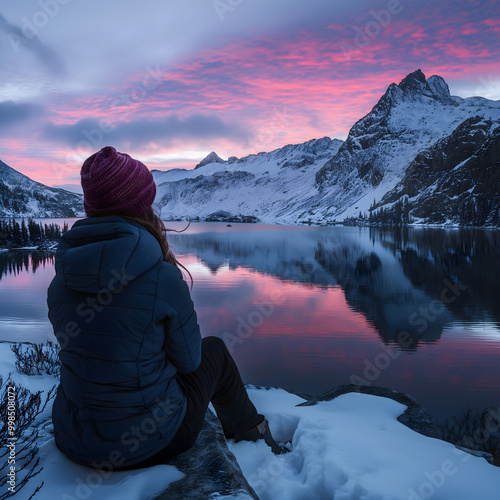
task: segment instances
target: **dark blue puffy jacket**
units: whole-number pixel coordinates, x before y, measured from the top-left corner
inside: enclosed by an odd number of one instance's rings
[[[118,216],[100,216],[80,220],[61,238],[56,255],[56,275],[48,289],[49,318],[61,348],[59,356],[62,364],[60,382],[52,412],[56,445],[71,459],[85,465],[127,466],[137,463],[151,456],[166,446],[179,428],[186,411],[186,398],[179,384],[177,373],[187,373],[197,369],[201,360],[201,337],[196,315],[187,285],[177,267],[164,261],[159,242],[142,226]]]

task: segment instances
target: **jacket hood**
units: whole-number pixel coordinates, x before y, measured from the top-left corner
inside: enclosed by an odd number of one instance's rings
[[[114,291],[159,264],[163,259],[162,249],[155,237],[141,225],[118,216],[101,216],[91,217],[77,221],[70,230],[62,236],[57,249],[55,263],[56,274],[61,276],[66,287],[77,291],[95,293],[104,290]]]

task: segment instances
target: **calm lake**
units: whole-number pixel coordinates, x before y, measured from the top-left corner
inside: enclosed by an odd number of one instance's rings
[[[192,292],[202,336],[215,335],[224,339],[237,362],[245,382],[265,386],[276,386],[317,395],[346,383],[362,383],[387,387],[411,394],[438,420],[459,413],[467,407],[482,408],[500,404],[500,231],[418,228],[386,230],[354,227],[304,227],[227,223],[209,223],[192,223],[184,233],[169,233],[169,240],[177,257],[190,271],[194,280]],[[0,253],[0,341],[44,342],[55,339],[47,317],[46,290],[54,274],[54,255],[39,252],[18,251]],[[168,221],[167,228],[182,229],[186,223]],[[47,218],[46,222],[65,222]]]

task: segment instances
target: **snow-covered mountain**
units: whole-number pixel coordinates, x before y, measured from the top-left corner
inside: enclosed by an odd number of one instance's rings
[[[451,177],[457,177],[458,172],[452,173],[454,168],[469,157],[477,153],[493,134],[497,134],[500,120],[500,102],[476,97],[464,99],[450,95],[447,85],[440,76],[431,76],[427,81],[421,70],[410,74],[398,85],[392,84],[371,112],[353,126],[347,139],[336,156],[326,163],[316,176],[317,186],[320,192],[318,209],[314,215],[319,218],[324,215],[342,218],[349,216],[357,216],[360,211],[368,211],[374,200],[377,206],[391,207],[397,196],[386,197],[408,173],[412,172],[412,183],[418,178],[419,192],[408,198],[411,216],[415,207],[423,202],[432,208],[437,191],[433,187],[438,177],[429,170],[440,169],[442,183]],[[494,159],[483,155],[474,172],[466,181],[455,183],[456,193],[462,201],[461,194],[469,191],[468,199],[476,189],[483,171],[494,168]],[[430,169],[417,169],[416,165],[423,157],[432,158],[440,155],[442,150],[448,148],[448,144],[453,144],[454,154],[439,166],[433,164]],[[445,222],[446,217],[437,215],[437,211],[431,209],[421,218],[421,222],[438,222],[425,217],[434,213],[439,222]],[[488,121],[489,125],[482,127],[482,135],[475,130],[479,122],[469,120],[475,117]],[[469,135],[476,138],[471,145]],[[399,190],[401,196],[409,194]],[[425,191],[423,198],[418,195]]]
[[[328,137],[238,159],[232,156],[226,162],[213,152],[192,170],[177,169],[165,172],[153,171],[158,188],[156,203],[165,219],[196,218],[203,220],[250,220],[271,223],[327,223],[367,213],[375,200],[375,206],[390,209],[397,200],[406,199],[411,217],[420,222],[473,222],[478,210],[494,212],[499,207],[498,158],[498,140],[500,116],[500,102],[477,97],[463,98],[451,96],[446,82],[439,76],[426,77],[418,69],[403,79],[399,85],[393,83],[370,112],[352,127],[345,142]],[[442,210],[446,197],[454,197],[456,210]],[[481,200],[488,194],[491,199],[490,206],[485,209]],[[418,191],[411,194],[407,188],[415,183],[418,179]],[[427,159],[426,168],[419,168],[423,158]],[[489,183],[488,189],[481,188],[485,180]],[[453,156],[442,152],[453,150]]]
[[[193,170],[175,169],[168,171],[152,171],[157,185],[157,197],[155,203],[161,210],[162,218],[167,220],[190,217],[194,219],[198,217],[202,220],[251,220],[259,222],[274,222],[296,224],[301,218],[296,208],[298,201],[311,198],[318,191],[314,186],[316,173],[324,165],[326,161],[337,153],[342,144],[341,140],[326,137],[296,145],[289,145],[271,152],[254,154],[238,159],[232,156],[226,161],[222,160],[213,152]]]
[[[385,194],[380,202],[375,204],[374,208],[385,207],[385,211],[394,212],[399,201],[407,200],[413,219],[438,224],[448,221],[478,226],[489,225],[500,225],[500,128],[497,123],[476,116],[465,120],[449,135],[427,150],[417,155],[408,167],[402,180],[391,190]]]
[[[0,217],[17,216],[30,217],[75,217],[83,214],[83,196],[58,188],[52,188],[36,182],[0,161]]]

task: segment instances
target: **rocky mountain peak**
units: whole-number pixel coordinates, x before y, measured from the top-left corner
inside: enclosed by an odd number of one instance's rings
[[[427,79],[422,71],[419,69],[407,75],[398,85],[394,83],[390,85],[385,93],[375,107],[374,110],[387,112],[395,105],[405,101],[429,102],[429,98],[438,101],[444,104],[454,104],[455,102],[450,93],[449,88],[444,79],[440,76],[434,75]]]
[[[378,139],[389,127],[389,119],[399,105],[410,103],[415,106],[415,110],[419,109],[423,113],[424,108],[435,103],[447,105],[455,105],[455,100],[450,94],[448,86],[442,77],[434,75],[427,80],[423,72],[419,69],[409,74],[398,84],[392,83],[371,111],[354,125],[342,150],[349,148],[354,149],[367,146],[358,140],[353,142],[353,138],[370,135],[369,142],[371,143]]]
[[[442,77],[437,75],[432,75],[427,81],[428,85],[436,96],[450,99],[451,97],[449,87],[445,81]]]
[[[217,155],[216,152],[213,151],[207,155],[201,162],[196,165],[195,169],[199,168],[210,163],[224,163],[224,160]]]
[[[402,80],[398,86],[403,92],[409,91],[420,90],[426,87],[427,82],[425,76],[421,70],[417,68],[417,70],[409,74]]]

